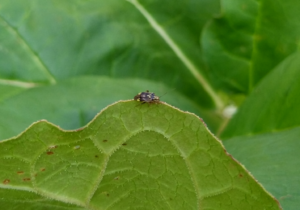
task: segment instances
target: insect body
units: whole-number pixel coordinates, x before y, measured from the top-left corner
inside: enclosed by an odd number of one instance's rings
[[[142,92],[135,96],[134,99],[134,100],[142,102],[142,104],[146,103],[151,104],[156,104],[160,103],[160,100],[158,96],[157,96],[153,93],[149,92],[149,90],[145,91],[147,92]]]

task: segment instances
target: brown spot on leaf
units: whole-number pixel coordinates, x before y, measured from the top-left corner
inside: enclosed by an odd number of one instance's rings
[[[9,179],[5,179],[3,182],[3,184],[9,184],[10,182],[10,180]]]
[[[103,140],[103,142],[107,142],[109,140]]]
[[[98,158],[98,155],[95,155],[95,158]]]
[[[118,176],[113,179],[115,180],[119,180],[121,178]]]
[[[81,128],[76,129],[76,131],[79,131],[85,129],[83,127]]]
[[[275,198],[273,198],[277,204],[279,206],[280,206],[280,202]]]
[[[28,178],[23,178],[23,181],[30,181],[32,179]]]
[[[109,193],[107,193],[106,196],[109,197]]]
[[[128,144],[126,143],[121,144],[124,146],[125,146]]]
[[[199,118],[201,122],[205,125],[206,128],[207,126],[207,125],[203,120],[202,118]]]
[[[45,171],[47,169],[43,168],[42,167],[41,171]]]
[[[232,155],[226,152],[228,156],[232,159],[233,159]]]
[[[239,173],[239,177],[243,177],[243,174]]]
[[[51,155],[55,153],[51,152],[53,151],[49,151],[48,150],[47,155]]]
[[[24,174],[24,171],[17,171],[17,174],[22,175],[20,174]]]

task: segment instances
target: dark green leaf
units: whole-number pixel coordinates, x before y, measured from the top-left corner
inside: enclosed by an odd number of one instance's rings
[[[278,199],[284,210],[291,210],[298,209],[300,202],[300,197],[299,195],[300,191],[298,185],[300,174],[300,168],[299,170],[300,161],[298,157],[300,152],[300,127],[270,133],[256,134],[247,136],[234,137],[223,142],[231,154],[247,168],[262,185]]]
[[[207,81],[202,60],[198,39],[204,24],[219,8],[217,0],[209,1],[192,1],[188,2],[181,0],[174,2],[155,0],[139,1],[101,0],[93,0],[87,1],[75,0],[71,3],[59,0],[32,0],[28,1],[18,0],[2,0],[0,10],[0,33],[2,45],[0,52],[0,76],[6,79],[35,82],[54,83],[58,80],[74,76],[90,74],[103,75],[114,77],[137,77],[165,83],[170,86],[177,87],[178,91],[192,99],[201,102],[201,106],[212,107],[216,104],[218,108],[223,105],[221,100]],[[156,24],[150,24],[148,16],[152,18]],[[198,12],[202,8],[206,8],[205,12]],[[148,15],[143,13],[141,7]],[[163,33],[159,32],[158,27]]]
[[[202,42],[205,57],[210,67],[210,73],[214,79],[214,83],[220,87],[230,89],[236,92],[242,92],[247,93],[251,91],[259,81],[279,63],[297,50],[299,44],[300,28],[299,18],[300,2],[292,0],[287,0],[273,1],[269,0],[255,1],[250,0],[242,1],[222,1],[223,14],[207,26],[203,33]]]
[[[225,138],[244,135],[244,136],[268,132],[275,132],[296,127],[300,125],[300,99],[299,95],[300,89],[300,85],[299,81],[300,75],[300,53],[296,53],[285,60],[260,83],[240,108],[238,114],[233,118],[223,134],[224,139]]]
[[[283,62],[267,76],[261,82],[241,107],[237,114],[232,120],[223,134],[225,146],[233,156],[243,163],[246,167],[271,193],[275,195],[285,209],[297,209],[300,204],[299,194],[300,192],[297,183],[300,175],[298,154],[300,153],[300,140],[299,136],[300,120],[300,102],[299,98],[300,86],[299,80],[300,76],[300,53],[296,53],[288,58]]]

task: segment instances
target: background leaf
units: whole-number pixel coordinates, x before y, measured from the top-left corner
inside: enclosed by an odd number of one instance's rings
[[[299,127],[289,129],[275,132],[267,132],[260,134],[256,134],[248,136],[240,136],[231,138],[224,141],[224,145],[233,156],[243,163],[243,164],[266,189],[276,197],[284,209],[297,209],[299,204],[299,188],[297,183],[299,183],[300,171],[297,166],[300,164],[298,157],[300,145],[299,144]]]
[[[18,65],[29,64],[27,68],[16,67],[14,71],[10,65],[0,69],[2,76],[8,79],[17,79],[40,82],[52,82],[72,76],[76,76],[84,74],[103,75],[114,77],[134,77],[145,78],[155,81],[163,82],[170,86],[177,87],[180,92],[195,100],[201,101],[201,106],[213,106],[211,99],[205,92],[202,85],[196,79],[168,45],[149,24],[146,19],[133,5],[126,1],[113,0],[109,2],[105,1],[73,1],[72,6],[68,3],[61,1],[48,1],[32,0],[28,3],[18,0],[3,1],[0,12],[4,39],[13,41],[4,44],[4,50],[0,56],[8,63],[14,62]],[[178,1],[166,7],[161,7],[160,4],[169,4],[168,1],[142,1],[141,4],[157,22],[161,25],[168,35],[178,46],[183,54],[192,62],[199,73],[204,74],[200,51],[198,47],[199,34],[204,24],[218,9],[217,0],[196,2]],[[194,7],[207,7],[206,13],[199,13]],[[16,54],[21,60],[13,60]],[[24,54],[18,55],[19,50]],[[21,42],[21,49],[17,43]],[[192,92],[191,88],[198,91]]]
[[[257,83],[274,68],[277,64],[296,51],[299,45],[299,38],[300,34],[299,25],[299,15],[300,3],[292,0],[282,1],[272,1],[268,0],[258,1],[249,0],[243,1],[222,1],[222,15],[210,23],[205,29],[201,40],[205,57],[209,65],[211,75],[215,84],[222,88],[226,88],[234,92],[242,92],[246,94],[250,92]]]
[[[97,77],[80,77],[62,81],[55,85],[38,87],[14,96],[0,103],[0,132],[0,140],[5,139],[17,135],[34,122],[43,119],[45,119],[65,129],[76,129],[84,126],[93,119],[94,116],[102,109],[108,105],[122,99],[131,99],[142,90],[146,91],[148,89],[162,95],[169,92],[169,94],[164,95],[160,100],[168,102],[185,110],[200,114],[207,119],[206,122],[210,127],[215,128],[219,119],[214,117],[211,113],[204,110],[199,106],[185,97],[167,88],[162,84],[151,82],[145,80],[125,79],[112,79],[105,77]]]
[[[300,109],[299,105],[300,101],[299,96],[300,86],[299,82],[300,74],[300,53],[296,53],[285,60],[260,83],[240,108],[239,113],[233,118],[223,134],[223,137],[226,138],[234,136],[249,135],[257,134],[267,132],[275,132],[296,127],[300,125]]]
[[[224,144],[231,154],[244,164],[249,171],[273,194],[277,197],[285,209],[296,209],[299,201],[299,190],[295,183],[299,182],[300,170],[296,166],[300,163],[297,157],[299,153],[299,131],[300,119],[299,100],[298,96],[300,89],[299,81],[300,73],[300,54],[296,53],[288,58],[269,74],[257,87],[241,107],[238,113],[232,120],[223,134],[225,139]]]

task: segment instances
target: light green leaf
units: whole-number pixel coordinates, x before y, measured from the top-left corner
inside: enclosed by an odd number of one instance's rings
[[[218,209],[227,210],[254,209],[259,210],[268,209],[280,209],[278,204],[224,149],[222,145],[209,131],[201,120],[192,114],[182,112],[165,104],[142,105],[135,101],[123,101],[110,106],[104,110],[89,124],[85,128],[74,131],[64,131],[45,121],[38,121],[16,138],[0,142],[0,162],[1,168],[0,179],[1,207],[7,209],[15,209],[21,205],[26,209],[134,209]]]
[[[0,84],[0,93],[1,91],[0,97],[0,101],[2,101],[15,95],[24,91],[25,91],[25,89],[18,87],[3,85]]]

